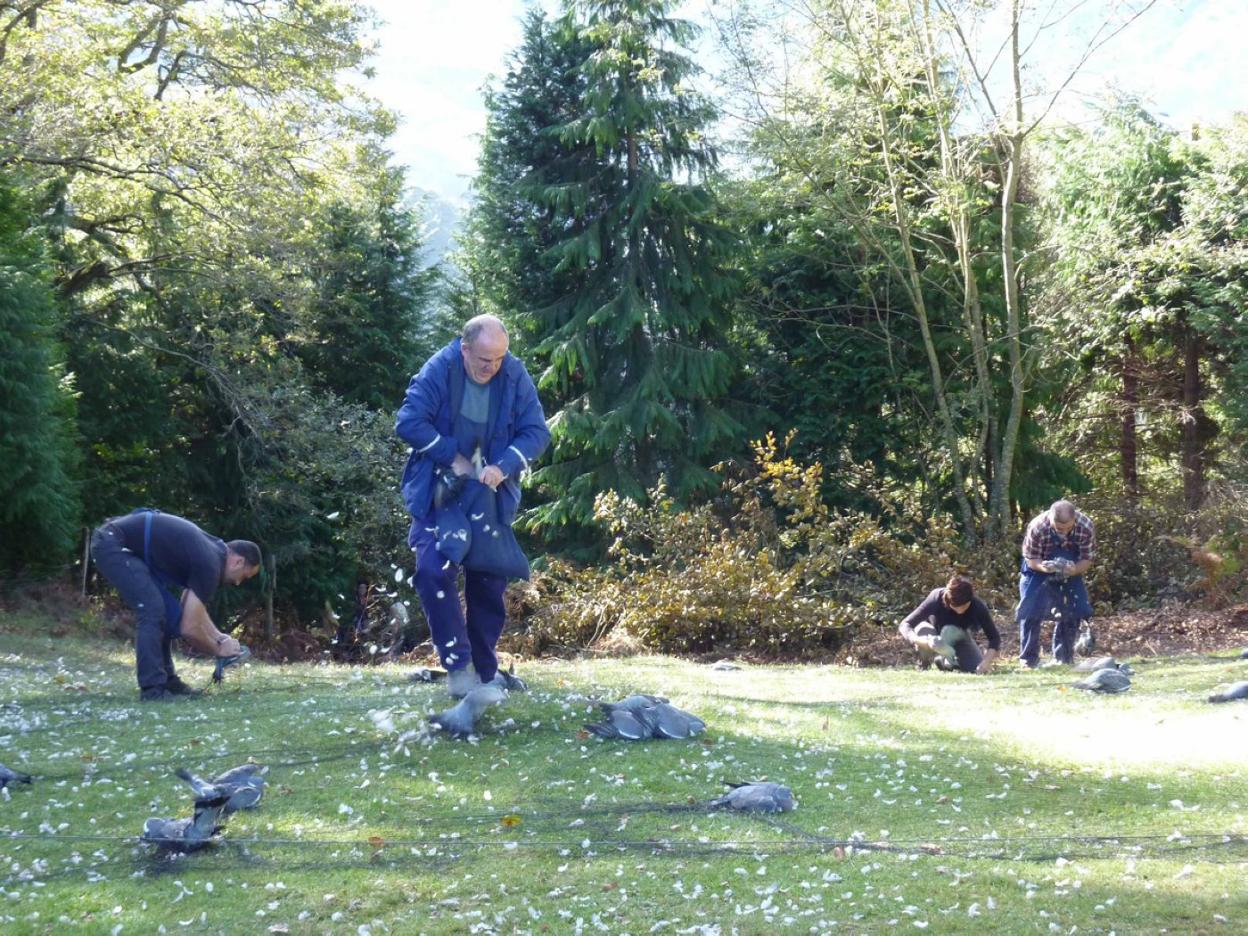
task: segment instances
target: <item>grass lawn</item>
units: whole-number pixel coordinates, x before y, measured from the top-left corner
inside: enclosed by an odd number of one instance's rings
[[[487,713],[479,740],[403,737],[444,705],[441,687],[408,683],[408,668],[251,664],[202,698],[159,707],[138,705],[130,649],[120,643],[46,635],[47,621],[11,615],[0,619],[0,761],[37,778],[0,795],[0,931],[6,933],[116,932],[327,933],[874,933],[894,931],[1028,933],[1243,933],[1248,925],[1248,701],[1212,707],[1202,700],[1215,687],[1248,677],[1248,663],[1229,656],[1142,662],[1130,692],[1105,698],[1071,689],[1069,671],[1022,672],[1007,664],[991,677],[827,667],[747,667],[731,673],[664,657],[531,663],[520,667],[532,688]],[[211,774],[250,759],[270,765],[268,793],[258,809],[231,817],[220,845],[171,860],[136,840],[146,817],[190,815],[189,789],[172,775],[177,766]],[[707,720],[707,735],[691,742],[606,743],[581,732],[595,697],[615,698],[633,691],[659,692]],[[723,791],[722,781],[764,777],[790,785],[799,808],[777,819],[713,812],[700,805]],[[208,665],[180,663],[188,682],[207,684]]]

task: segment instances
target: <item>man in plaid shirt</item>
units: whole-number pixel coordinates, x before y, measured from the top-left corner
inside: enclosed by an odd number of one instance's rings
[[[1029,523],[1023,541],[1020,574],[1020,601],[1015,615],[1020,627],[1020,660],[1030,668],[1038,664],[1041,626],[1046,619],[1054,620],[1053,655],[1055,662],[1072,663],[1079,622],[1091,618],[1092,610],[1083,574],[1091,566],[1095,551],[1095,533],[1093,521],[1067,500],[1059,500]]]

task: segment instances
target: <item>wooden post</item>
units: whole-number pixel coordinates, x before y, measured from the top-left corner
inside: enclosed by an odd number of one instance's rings
[[[270,641],[274,638],[275,630],[273,607],[273,599],[276,586],[276,562],[274,553],[270,550],[266,557],[268,568],[268,587],[265,598],[265,617],[264,632],[266,641]]]

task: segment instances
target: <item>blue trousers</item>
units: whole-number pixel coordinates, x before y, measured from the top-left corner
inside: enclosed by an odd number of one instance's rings
[[[179,636],[178,616],[170,617],[170,604],[178,608],[176,600],[160,583],[141,557],[125,549],[121,544],[121,536],[111,523],[105,523],[93,532],[91,543],[93,560],[98,570],[115,588],[136,616],[135,644],[137,681],[141,690],[162,688],[176,676],[171,649],[173,640]]]
[[[1055,660],[1064,663],[1072,663],[1074,655],[1074,647],[1078,634],[1080,618],[1064,616],[1055,619],[1052,642],[1052,653]],[[1040,649],[1042,624],[1050,618],[1038,617],[1029,617],[1020,621],[1020,641],[1019,658],[1029,665],[1034,666],[1038,663]]]
[[[461,605],[458,584],[460,566],[446,559],[436,548],[435,534],[426,528],[434,526],[433,518],[414,523],[410,538],[416,558],[414,582],[443,666],[449,671],[464,669],[470,661],[483,682],[493,679],[499,667],[495,649],[505,624],[505,610],[503,597],[507,582],[506,577],[464,569],[466,617]]]

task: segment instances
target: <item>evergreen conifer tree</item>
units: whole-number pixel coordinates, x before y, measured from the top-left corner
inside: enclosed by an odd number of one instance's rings
[[[59,385],[54,369],[58,359],[53,330],[56,306],[53,292],[41,269],[42,246],[29,231],[31,216],[10,187],[0,179],[0,572],[10,574],[19,570],[45,571],[68,560],[73,549],[79,509],[75,487],[66,468],[73,461],[69,430],[72,402]]]
[[[609,489],[639,500],[662,475],[678,499],[716,487],[718,480],[708,467],[742,436],[741,424],[730,415],[726,398],[733,370],[728,348],[729,306],[736,290],[731,268],[737,240],[718,219],[707,181],[717,159],[704,134],[714,115],[710,105],[689,86],[698,69],[686,51],[696,28],[671,16],[671,0],[576,0],[557,24],[563,46],[583,50],[575,75],[584,86],[581,103],[566,121],[539,129],[561,147],[530,173],[524,189],[550,212],[554,282],[565,286],[553,301],[533,310],[540,349],[548,363],[540,384],[562,402],[552,421],[553,450],[537,478],[555,498],[535,509],[538,526],[584,523],[591,517],[595,494]]]

